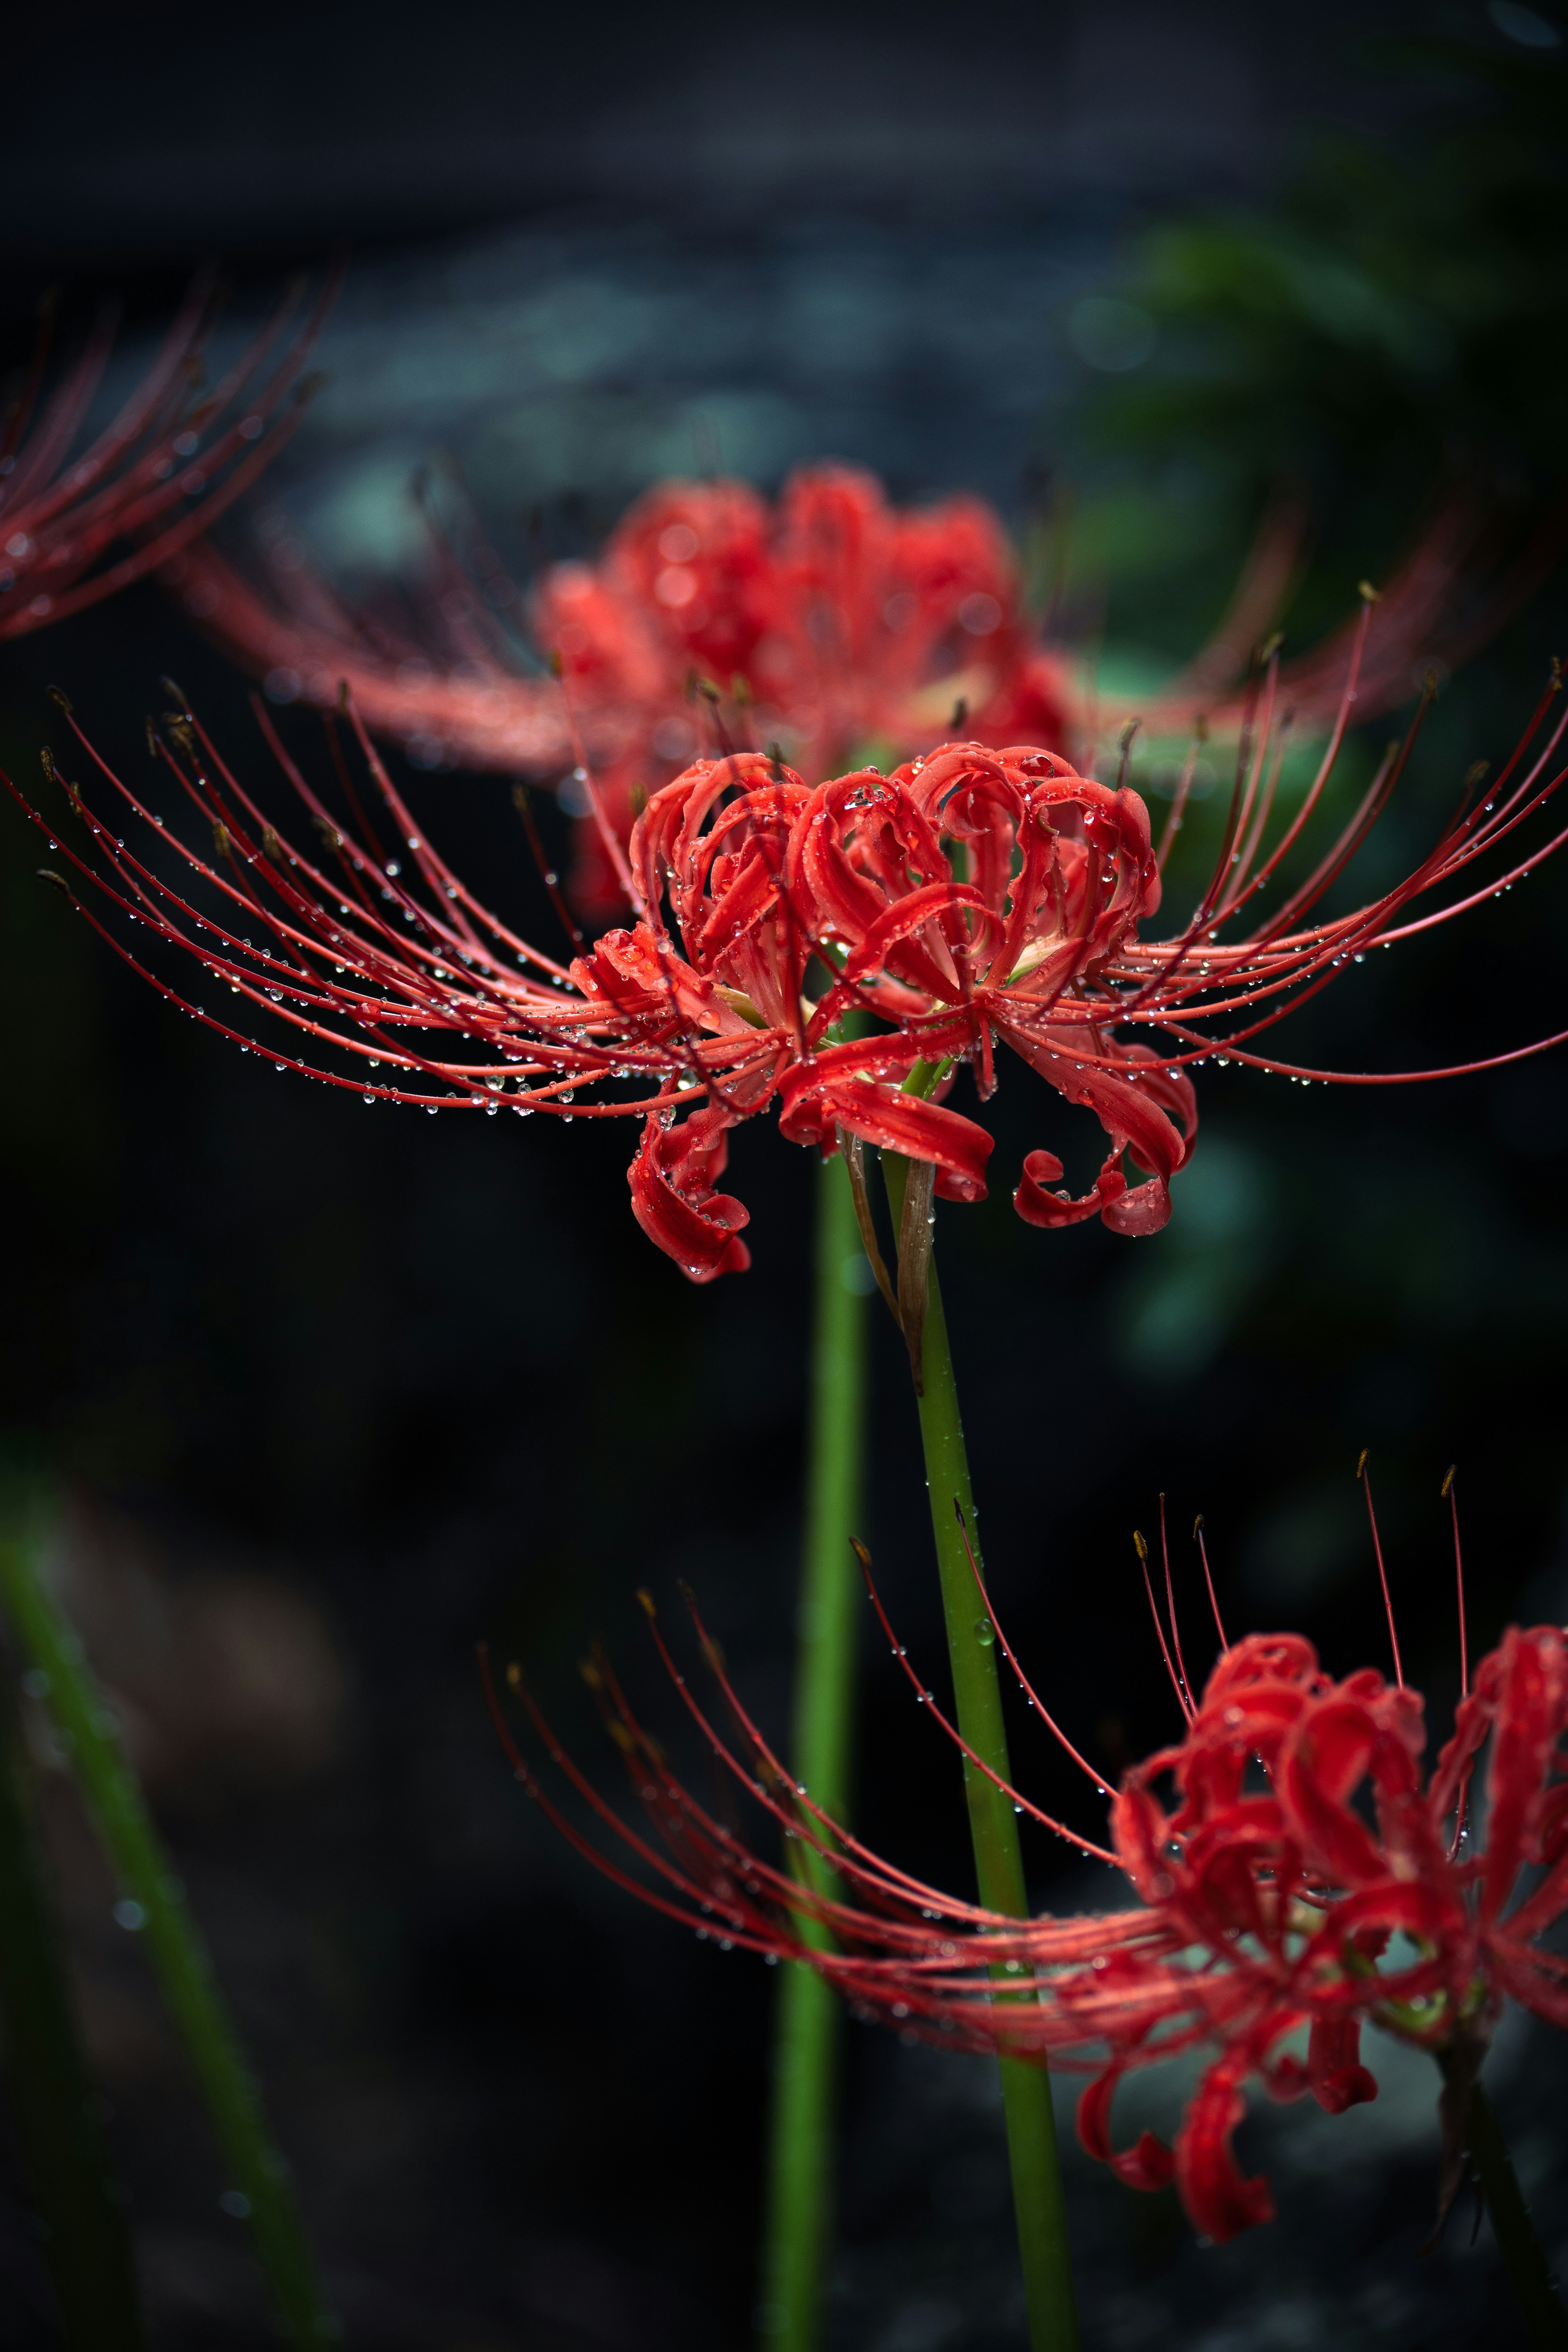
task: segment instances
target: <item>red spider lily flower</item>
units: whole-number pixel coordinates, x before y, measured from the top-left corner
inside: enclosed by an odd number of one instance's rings
[[[1171,1214],[1170,1181],[1191,1151],[1197,1117],[1190,1067],[1208,1056],[1354,1085],[1458,1074],[1307,1072],[1258,1051],[1258,1038],[1372,948],[1416,934],[1528,874],[1563,842],[1562,832],[1525,855],[1514,837],[1568,775],[1552,767],[1568,716],[1552,717],[1555,681],[1486,803],[1460,810],[1408,876],[1352,913],[1314,920],[1323,894],[1364,839],[1403,769],[1415,732],[1385,761],[1355,816],[1271,914],[1259,919],[1259,895],[1309,829],[1339,751],[1357,678],[1353,660],[1332,739],[1310,789],[1273,843],[1272,668],[1210,883],[1188,919],[1163,940],[1142,935],[1160,906],[1160,862],[1140,796],[1079,775],[1051,751],[950,743],[885,775],[869,768],[812,788],[779,761],[752,752],[698,762],[653,798],[633,829],[628,863],[600,805],[601,839],[639,914],[567,965],[519,936],[433,848],[350,713],[391,831],[391,856],[342,768],[342,813],[333,816],[261,719],[270,744],[323,839],[314,856],[287,843],[185,709],[171,712],[156,748],[203,843],[199,848],[88,751],[109,799],[64,784],[88,838],[64,851],[78,872],[157,941],[191,953],[219,987],[293,1033],[273,1059],[374,1100],[640,1120],[644,1135],[630,1172],[634,1210],[646,1230],[697,1281],[745,1266],[744,1208],[719,1189],[729,1129],[772,1109],[786,1139],[858,1157],[867,1142],[904,1154],[948,1200],[983,1197],[992,1137],[943,1097],[967,1065],[983,1105],[994,1087],[997,1040],[1101,1125],[1110,1148],[1091,1190],[1076,1199],[1060,1189],[1061,1162],[1043,1150],[1027,1154],[1014,1202],[1026,1222],[1053,1227],[1096,1214],[1124,1235],[1155,1232]],[[247,1047],[273,1050],[158,978],[165,994]],[[1478,887],[1468,869],[1499,850],[1510,860]],[[1479,1069],[1560,1041],[1551,1037],[1460,1067]]]
[[[71,615],[172,560],[253,482],[299,421],[300,403],[289,399],[331,295],[331,286],[266,375],[299,297],[286,301],[226,375],[207,390],[201,386],[201,353],[214,310],[207,289],[198,285],[187,298],[150,371],[117,415],[89,445],[72,457],[107,364],[113,338],[112,321],[101,321],[40,411],[37,407],[47,341],[41,337],[28,384],[8,413],[0,439],[0,638],[18,637]]]
[[[625,1888],[723,1945],[811,1964],[863,2015],[893,2022],[942,2046],[1050,2063],[1090,2076],[1077,2108],[1080,2144],[1135,2189],[1176,2185],[1195,2228],[1217,2242],[1272,2217],[1268,2180],[1244,2176],[1232,2144],[1250,2081],[1279,2101],[1311,2095],[1331,2115],[1378,2095],[1360,2042],[1368,2024],[1474,2071],[1507,1997],[1552,2023],[1568,2026],[1568,1960],[1541,1941],[1568,1908],[1568,1639],[1557,1627],[1511,1628],[1482,1663],[1431,1777],[1423,1777],[1423,1699],[1368,1667],[1335,1682],[1298,1634],[1250,1635],[1224,1649],[1198,1701],[1172,1667],[1185,1719],[1183,1738],[1129,1771],[1110,1808],[1109,1845],[1097,1844],[1039,1810],[969,1749],[894,1643],[894,1654],[936,1722],[1024,1812],[1124,1874],[1136,1903],[1092,1916],[1018,1920],[952,1897],[871,1853],[794,1784],[743,1706],[687,1597],[736,1732],[727,1738],[679,1675],[655,1622],[655,1640],[689,1713],[725,1769],[785,1833],[816,1852],[840,1892],[818,1893],[800,1873],[769,1864],[682,1785],[601,1658],[589,1674],[654,1836],[626,1822],[564,1750],[513,1667],[509,1676],[552,1759],[647,1883],[564,1814],[516,1743],[486,1676],[492,1713],[520,1780],[576,1848]],[[1192,2052],[1205,2061],[1173,2147],[1145,2130],[1130,2149],[1114,2144],[1111,2103],[1125,2076]],[[1488,1743],[1484,1850],[1463,1827],[1468,1779]],[[1040,1701],[1000,1637],[1028,1700],[1077,1765],[1100,1784]]]
[[[844,766],[858,748],[878,745],[900,755],[937,741],[962,702],[980,740],[1068,743],[1070,724],[1065,672],[1026,618],[1018,565],[996,516],[979,499],[955,497],[924,511],[894,509],[873,476],[841,465],[800,469],[773,505],[740,482],[664,482],[630,509],[596,563],[557,563],[545,572],[526,608],[489,562],[487,584],[542,651],[557,656],[574,720],[614,827],[624,843],[637,804],[687,765],[704,741],[780,742],[795,767],[815,779]],[[264,598],[209,547],[192,551],[169,575],[193,613],[250,670],[277,681],[275,689],[331,706],[344,679],[370,730],[468,766],[551,777],[574,763],[574,733],[558,688],[543,677],[519,677],[506,635],[441,540],[434,544],[441,647],[399,638],[345,612],[294,549]],[[592,816],[581,816],[573,896],[583,911],[602,916],[625,906],[618,878]]]
[[[263,593],[207,544],[183,553],[164,572],[194,615],[280,700],[300,697],[330,709],[345,683],[372,731],[404,741],[416,760],[558,780],[586,757],[617,837],[625,844],[636,808],[701,749],[777,743],[796,771],[816,782],[871,750],[902,758],[933,746],[962,708],[976,739],[993,748],[1026,742],[1087,759],[1092,734],[1116,733],[1131,712],[1092,711],[1025,612],[1018,565],[995,515],[978,499],[954,497],[925,511],[892,508],[873,476],[839,465],[799,469],[773,505],[739,482],[658,484],[628,511],[597,563],[556,563],[525,599],[482,542],[468,571],[433,526],[426,611],[412,634],[343,607],[286,531],[262,547],[270,579]],[[1473,572],[1481,521],[1472,502],[1451,499],[1384,591],[1382,625],[1357,686],[1361,719],[1405,701],[1416,655],[1461,660],[1521,600],[1531,582],[1528,565],[1456,616],[1456,591]],[[1201,716],[1215,735],[1244,726],[1250,706],[1236,687],[1288,592],[1306,517],[1296,504],[1267,516],[1229,609],[1205,651],[1142,714],[1155,732],[1187,729]],[[625,896],[576,773],[563,786],[578,815],[572,890],[580,910],[597,920],[621,912]],[[1342,634],[1284,666],[1279,692],[1302,729],[1332,720],[1350,650]],[[519,674],[518,644],[528,639],[559,663],[568,701],[539,675]]]
[[[1353,658],[1329,750],[1300,810],[1266,849],[1272,789],[1272,671],[1211,882],[1184,926],[1163,940],[1140,936],[1161,905],[1160,865],[1140,796],[1080,776],[1052,752],[949,744],[884,776],[870,769],[807,790],[796,774],[751,755],[699,763],[653,801],[633,833],[633,866],[646,916],[635,929],[608,931],[575,973],[589,996],[668,1036],[686,1022],[755,1057],[712,1096],[712,1108],[738,1120],[775,1097],[784,1135],[830,1151],[847,1135],[930,1166],[938,1195],[961,1201],[983,1197],[992,1138],[974,1119],[909,1090],[913,1075],[970,1064],[983,1101],[993,1089],[994,1042],[1004,1041],[1068,1099],[1095,1112],[1110,1146],[1092,1189],[1076,1199],[1057,1189],[1062,1164],[1045,1150],[1027,1155],[1014,1204],[1026,1222],[1052,1227],[1095,1215],[1127,1235],[1157,1231],[1170,1216],[1169,1181],[1192,1152],[1197,1109],[1188,1068],[1212,1053],[1291,1074],[1377,1082],[1361,1074],[1306,1072],[1260,1053],[1252,1042],[1373,945],[1417,931],[1474,902],[1466,895],[1412,917],[1414,901],[1459,883],[1475,856],[1499,846],[1556,791],[1567,771],[1549,772],[1567,719],[1560,716],[1531,760],[1526,753],[1552,708],[1550,691],[1488,804],[1459,813],[1413,872],[1376,900],[1327,922],[1309,919],[1387,801],[1415,737],[1387,760],[1352,822],[1277,910],[1258,920],[1259,896],[1308,827],[1338,754],[1358,677]],[[645,1186],[657,1192],[674,1146],[649,1127]],[[870,1019],[869,1034],[843,1037],[838,1025],[851,1011]],[[815,1003],[804,1000],[813,958],[829,983]],[[1527,871],[1562,842],[1562,833],[1492,885]],[[710,1237],[722,1250],[733,1204]],[[1147,1172],[1130,1186],[1126,1157]]]

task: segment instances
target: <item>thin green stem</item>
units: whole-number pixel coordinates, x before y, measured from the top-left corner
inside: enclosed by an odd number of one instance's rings
[[[144,1934],[152,1962],[190,2058],[230,2177],[232,2193],[247,2213],[258,2260],[267,2278],[285,2339],[300,2348],[336,2342],[340,2331],[321,2294],[283,2161],[270,2137],[256,2084],[212,1969],[203,1937],[186,1906],[181,1883],[169,1865],[138,1783],[118,1744],[116,1729],[76,1635],[47,1596],[36,1572],[32,1543],[0,1538],[0,1602],[42,1683],[42,1691],[122,1890],[121,1917]]]
[[[1503,2263],[1518,2302],[1532,2352],[1568,2352],[1568,2319],[1557,2283],[1536,2232],[1506,2144],[1483,2084],[1476,2079],[1469,2089],[1466,2132],[1472,2164],[1489,2209]]]
[[[982,1606],[954,1505],[962,1510],[977,1564],[981,1556],[955,1376],[937,1270],[932,1258],[922,1342],[922,1390],[918,1407],[959,1728],[967,1744],[1005,1780],[1010,1769],[994,1635]],[[1079,2330],[1049,2079],[1046,2066],[1004,2057],[1000,2064],[1010,2165],[1033,2352],[1077,2352]],[[1028,1916],[1018,1825],[1009,1799],[966,1759],[964,1782],[980,1898],[986,1906],[1010,1916]],[[883,1165],[895,1231],[901,1220],[908,1163],[885,1152]]]
[[[861,1256],[853,1199],[842,1158],[833,1158],[819,1167],[804,1549],[791,1750],[793,1768],[818,1804],[843,1820],[849,1778],[852,1705],[860,1586],[848,1538],[858,1531],[862,1503],[868,1302],[847,1281]],[[773,2350],[813,2352],[819,2338],[823,2282],[830,2246],[838,2027],[837,1998],[810,1967],[793,1963],[784,1970],[777,2013],[759,2336]],[[815,1855],[804,1865],[826,1893],[831,1875]],[[801,1927],[805,1941],[825,1944],[826,1932],[810,1920]]]
[[[8,1678],[0,1674],[0,2011],[5,2025],[6,2078],[27,2184],[46,2233],[44,2247],[54,2285],[67,2352],[141,2352],[144,2344],[133,2263],[122,2199],[111,2176],[102,2125],[81,2053],[73,1999],[37,1831],[32,1777]]]

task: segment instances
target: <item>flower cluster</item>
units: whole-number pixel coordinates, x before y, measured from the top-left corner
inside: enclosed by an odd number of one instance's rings
[[[1188,1156],[1197,1122],[1192,1083],[1140,1040],[1114,1044],[1104,1036],[1105,974],[1134,952],[1138,921],[1159,906],[1159,878],[1143,802],[1080,776],[1051,752],[951,744],[884,777],[867,769],[812,789],[758,756],[701,762],[655,799],[633,835],[634,877],[645,907],[669,906],[674,935],[650,921],[605,934],[574,971],[585,993],[653,1037],[698,1033],[693,1050],[726,1072],[696,1143],[691,1122],[649,1121],[632,1176],[635,1210],[647,1232],[694,1274],[729,1270],[738,1204],[694,1191],[692,1154],[721,1149],[723,1127],[774,1097],[784,1136],[831,1152],[847,1135],[931,1165],[938,1195],[961,1202],[984,1198],[992,1138],[978,1121],[907,1087],[916,1070],[946,1070],[937,1094],[969,1063],[983,1101],[993,1089],[994,1045],[1005,1042],[1068,1099],[1094,1110],[1111,1145],[1092,1192],[1073,1202],[1047,1188],[1063,1172],[1051,1154],[1029,1154],[1015,1203],[1028,1222],[1053,1225],[1097,1212],[1124,1234],[1155,1231],[1170,1214],[1168,1179]],[[1130,1190],[1121,1165],[1130,1150],[1150,1176]],[[866,1036],[841,1034],[850,1013],[876,1024]],[[808,1002],[807,967],[815,961],[826,985]]]
[[[1169,1181],[1191,1151],[1197,1116],[1190,1069],[1207,1056],[1356,1085],[1447,1074],[1307,1072],[1259,1051],[1259,1035],[1367,953],[1459,913],[1483,894],[1468,871],[1483,854],[1505,851],[1489,891],[1529,874],[1565,836],[1522,854],[1513,837],[1562,783],[1554,682],[1485,803],[1462,807],[1411,872],[1363,906],[1323,919],[1319,908],[1396,783],[1415,733],[1385,760],[1357,813],[1292,888],[1281,874],[1321,805],[1356,690],[1353,657],[1333,733],[1313,782],[1274,840],[1268,833],[1278,774],[1269,677],[1209,881],[1192,913],[1162,939],[1143,935],[1161,905],[1161,862],[1140,795],[1081,775],[1052,751],[952,742],[884,773],[868,767],[814,786],[776,759],[749,752],[696,762],[647,803],[625,857],[601,805],[601,839],[637,916],[566,962],[522,939],[436,851],[348,709],[391,839],[384,839],[340,757],[342,807],[333,814],[261,716],[264,732],[320,835],[313,854],[288,841],[182,706],[153,739],[168,783],[200,830],[170,824],[91,752],[100,787],[57,779],[84,831],[50,843],[102,897],[89,908],[94,924],[174,1002],[243,1045],[374,1101],[638,1120],[643,1136],[630,1171],[634,1212],[653,1238],[697,1281],[745,1266],[744,1207],[719,1189],[731,1129],[772,1110],[785,1138],[831,1153],[847,1139],[893,1150],[931,1171],[938,1195],[970,1202],[984,1195],[991,1134],[946,1098],[965,1068],[984,1106],[1005,1044],[1064,1098],[1094,1113],[1110,1147],[1091,1188],[1072,1197],[1052,1153],[1029,1152],[1013,1197],[1026,1222],[1053,1227],[1095,1214],[1128,1235],[1156,1231],[1170,1214]],[[117,914],[192,957],[235,1003],[227,1018],[148,971],[110,919]],[[271,1048],[234,1023],[242,1007],[274,1016],[288,1041]]]
[[[741,482],[663,482],[631,507],[597,562],[551,565],[525,604],[486,551],[482,598],[440,539],[434,540],[442,655],[345,613],[291,543],[265,598],[209,547],[194,550],[168,575],[195,615],[278,694],[333,703],[344,678],[372,731],[397,736],[422,759],[547,776],[572,765],[578,730],[615,831],[625,841],[636,806],[707,745],[778,740],[794,766],[815,780],[873,747],[900,755],[938,740],[962,703],[980,740],[1066,745],[1069,724],[1064,673],[1025,618],[1018,566],[996,517],[978,499],[956,497],[923,511],[894,509],[873,476],[840,465],[799,470],[773,505]],[[582,814],[573,896],[584,912],[599,914],[625,904],[596,826]],[[520,676],[494,604],[555,658],[566,695],[543,676]]]
[[[417,766],[489,769],[557,782],[577,822],[571,894],[584,916],[603,920],[625,911],[620,876],[584,793],[580,762],[592,764],[613,833],[624,846],[637,808],[700,751],[773,746],[811,782],[861,759],[908,758],[965,727],[989,748],[1026,742],[1071,755],[1083,765],[1134,716],[1074,687],[1069,662],[1026,612],[1020,565],[994,513],[975,498],[951,498],[925,510],[894,508],[873,476],[839,464],[798,469],[772,504],[741,482],[662,482],[634,504],[596,562],[552,564],[524,595],[481,534],[462,557],[429,517],[429,572],[410,625],[342,604],[279,513],[266,517],[256,533],[264,588],[204,542],[179,553],[163,571],[189,613],[280,700],[333,706],[345,684],[372,733],[401,741]],[[1412,678],[1437,657],[1462,660],[1517,604],[1521,580],[1498,587],[1476,576],[1480,517],[1458,498],[1446,504],[1383,589],[1376,640],[1359,654],[1358,716],[1364,720],[1408,700]],[[1151,733],[1236,735],[1252,709],[1241,681],[1289,593],[1306,516],[1289,501],[1265,518],[1229,606],[1203,650],[1141,713]],[[1355,634],[1352,628],[1299,654],[1279,673],[1280,698],[1302,730],[1332,721]],[[540,655],[559,671],[559,687],[541,673]]]
[[[818,1892],[802,1873],[767,1864],[682,1785],[602,1661],[591,1674],[656,1840],[627,1825],[563,1748],[514,1668],[510,1675],[553,1761],[653,1884],[619,1866],[562,1811],[516,1744],[492,1691],[492,1711],[520,1779],[576,1847],[621,1885],[721,1944],[811,1964],[860,2012],[949,2047],[1045,2062],[1090,2075],[1077,2106],[1080,2143],[1135,2189],[1176,2185],[1194,2226],[1217,2242],[1272,2217],[1268,2180],[1243,2175],[1232,2142],[1252,2080],[1279,2101],[1311,2094],[1331,2115],[1377,2096],[1360,2043],[1366,2023],[1469,2067],[1484,2048],[1506,1996],[1554,2024],[1568,2025],[1568,1960],[1541,1941],[1568,1908],[1568,1638],[1555,1627],[1511,1628],[1482,1663],[1430,1779],[1422,1778],[1423,1699],[1369,1667],[1335,1682],[1300,1635],[1251,1635],[1224,1649],[1197,1702],[1182,1682],[1184,1737],[1128,1772],[1110,1808],[1109,1848],[1078,1835],[990,1772],[1020,1810],[1123,1874],[1137,1902],[1091,1916],[1017,1920],[953,1898],[872,1853],[795,1785],[745,1710],[699,1619],[697,1627],[739,1735],[727,1738],[690,1691],[655,1626],[661,1654],[706,1741],[781,1829],[819,1856],[838,1893]],[[1127,2074],[1190,2053],[1206,2062],[1172,2148],[1146,2130],[1130,2149],[1114,2146],[1111,2102]],[[1468,1782],[1488,1742],[1484,1851],[1464,1826]],[[1090,1771],[1046,1712],[1003,1642],[1026,1692],[1075,1762]],[[926,1712],[965,1746],[924,1690]]]
[[[300,409],[289,398],[331,293],[330,287],[301,331],[283,341],[298,297],[285,302],[228,373],[208,390],[202,387],[202,352],[213,312],[208,290],[198,286],[186,299],[148,374],[101,432],[73,457],[107,365],[113,337],[112,323],[102,322],[40,408],[47,335],[40,337],[29,383],[7,413],[0,437],[0,638],[18,637],[68,617],[174,559],[252,483],[292,429]]]

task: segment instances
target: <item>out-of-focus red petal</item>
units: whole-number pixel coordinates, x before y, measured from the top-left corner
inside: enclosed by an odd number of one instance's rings
[[[1242,2063],[1231,2058],[1210,2066],[1186,2109],[1175,2148],[1175,2178],[1182,2201],[1195,2229],[1219,2244],[1273,2218],[1275,2207],[1268,2181],[1261,2176],[1249,2179],[1242,2174],[1231,2145],[1234,2131],[1245,2116],[1246,2104],[1237,2078],[1246,2070]]]
[[[1312,2094],[1324,2111],[1336,2116],[1357,2105],[1376,2099],[1378,2084],[1367,2068],[1360,2063],[1361,2020],[1353,2014],[1337,2018],[1321,2016],[1313,2020],[1309,2039],[1308,2070]]]
[[[1388,1875],[1389,1860],[1349,1801],[1363,1778],[1372,1773],[1382,1794],[1412,1793],[1416,1786],[1414,1758],[1399,1735],[1394,1692],[1381,1708],[1349,1696],[1343,1688],[1304,1709],[1282,1757],[1279,1780],[1280,1800],[1304,1852],[1336,1882],[1350,1888],[1373,1885]]]
[[[1510,1626],[1500,1646],[1493,1741],[1489,1763],[1486,1867],[1479,1908],[1483,1923],[1498,1918],[1510,1899],[1520,1869],[1537,1854],[1551,1760],[1568,1714],[1568,1644],[1555,1628],[1542,1627],[1525,1632]]]
[[[1113,2065],[1084,2088],[1077,2104],[1076,2128],[1080,2144],[1091,2158],[1107,2164],[1127,2186],[1152,2192],[1167,2187],[1175,2176],[1175,2155],[1152,2131],[1144,2130],[1131,2147],[1119,2152],[1113,2146],[1110,2134],[1110,2106],[1122,2069]]]

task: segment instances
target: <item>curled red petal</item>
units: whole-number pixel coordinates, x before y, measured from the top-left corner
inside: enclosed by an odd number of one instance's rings
[[[906,1093],[892,1085],[855,1075],[824,1079],[816,1066],[806,1063],[791,1071],[781,1085],[780,1132],[789,1139],[827,1146],[837,1126],[878,1146],[936,1166],[936,1190],[942,1198],[971,1202],[986,1197],[984,1171],[994,1141],[986,1130],[959,1113]]]
[[[1090,1192],[1076,1198],[1053,1189],[1064,1173],[1061,1161],[1049,1152],[1038,1149],[1026,1156],[1020,1181],[1014,1196],[1015,1210],[1026,1223],[1047,1229],[1079,1223],[1099,1213],[1109,1226],[1129,1196],[1119,1152],[1113,1152],[1102,1165]],[[1162,1183],[1158,1189],[1163,1199],[1163,1213],[1151,1203],[1152,1221],[1119,1228],[1135,1233],[1153,1231],[1169,1220],[1170,1209],[1169,1194]],[[1137,1189],[1140,1194],[1149,1193],[1152,1188],[1149,1184]]]
[[[1356,2105],[1372,2102],[1378,2096],[1378,2084],[1369,2070],[1360,2063],[1361,2019],[1353,2015],[1315,2018],[1310,2030],[1307,2066],[1312,2094],[1325,2112],[1336,2116]]]
[[[1237,2077],[1246,2071],[1243,2062],[1231,2058],[1210,2067],[1187,2107],[1175,2147],[1175,2179],[1183,2203],[1195,2229],[1218,2244],[1273,2218],[1275,2207],[1268,2181],[1260,2176],[1248,2179],[1241,2173],[1232,2145],[1233,2133],[1247,2111]]]
[[[1107,2164],[1127,2186],[1152,2192],[1167,2187],[1175,2175],[1175,2158],[1172,2150],[1151,2131],[1143,2130],[1131,2148],[1117,2151],[1111,2140],[1110,2123],[1111,2103],[1123,2069],[1114,2064],[1084,2088],[1077,2104],[1076,2128],[1080,2144],[1089,2157]]]
[[[1331,2115],[1338,2115],[1359,2104],[1370,2103],[1377,2098],[1379,2087],[1375,2078],[1365,2066],[1358,2063],[1333,2072],[1313,2086],[1314,2095],[1324,2110]]]
[[[1120,1197],[1110,1200],[1101,1212],[1102,1222],[1110,1230],[1128,1237],[1142,1237],[1159,1231],[1168,1223],[1173,1210],[1169,1192],[1163,1179],[1152,1178],[1138,1187],[1124,1189]]]
[[[1132,1238],[1160,1231],[1172,1214],[1168,1181],[1192,1154],[1197,1126],[1196,1096],[1184,1074],[1169,1072],[1143,1045],[1124,1048],[1131,1072],[1127,1076],[1078,1064],[1073,1056],[1082,1045],[1061,1030],[1035,1034],[1004,1023],[1003,1032],[1016,1049],[1068,1100],[1092,1108],[1113,1144],[1090,1192],[1076,1199],[1052,1189],[1064,1172],[1055,1155],[1039,1150],[1027,1155],[1015,1199],[1016,1211],[1026,1223],[1047,1227],[1079,1222],[1098,1213],[1108,1228]],[[1128,1150],[1152,1174],[1145,1182],[1129,1189],[1122,1168],[1123,1155]]]
[[[749,1221],[749,1213],[737,1199],[713,1190],[710,1178],[722,1172],[727,1159],[726,1116],[710,1107],[697,1112],[677,1127],[665,1129],[656,1115],[647,1118],[641,1145],[627,1172],[635,1216],[651,1240],[675,1260],[692,1281],[703,1284],[723,1274],[746,1271],[751,1254],[737,1234]]]

